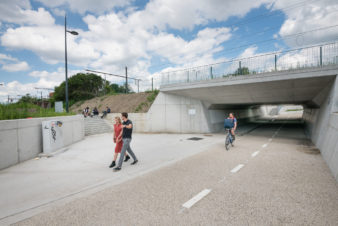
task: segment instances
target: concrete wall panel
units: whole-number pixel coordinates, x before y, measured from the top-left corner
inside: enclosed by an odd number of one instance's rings
[[[5,168],[17,163],[19,159],[18,149],[17,144],[18,144],[17,135],[17,130],[11,129],[13,130],[2,130],[2,127],[0,130],[0,169]],[[9,128],[7,125],[6,129]]]
[[[306,123],[307,133],[312,141],[321,152],[324,159],[330,168],[333,175],[338,182],[338,138],[338,115],[335,111],[335,101],[338,96],[338,82],[337,78],[334,82],[327,87],[315,97],[314,97],[313,101],[320,105],[320,109],[304,109],[303,118]]]
[[[25,161],[28,160],[42,152],[42,130],[41,125],[37,124],[41,121],[36,119],[35,124],[30,124],[28,123],[24,125],[28,127],[19,127],[17,130],[18,134],[18,138],[17,136],[19,146],[18,148],[19,158],[19,162]]]
[[[62,128],[63,142],[64,146],[66,146],[72,144],[73,138],[73,122],[68,122],[65,120],[64,119],[62,127],[60,128]]]
[[[18,163],[35,157],[42,152],[42,121],[56,120],[64,122],[63,123],[62,129],[64,137],[64,144],[69,145],[84,138],[84,123],[83,116],[77,115],[78,116],[55,117],[12,120],[6,120],[0,121],[0,169],[2,169]]]

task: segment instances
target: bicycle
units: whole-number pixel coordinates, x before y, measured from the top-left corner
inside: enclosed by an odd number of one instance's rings
[[[227,151],[230,149],[230,143],[232,147],[234,146],[233,143],[234,139],[233,141],[233,137],[231,133],[231,129],[226,129],[227,135],[225,141],[225,147]]]

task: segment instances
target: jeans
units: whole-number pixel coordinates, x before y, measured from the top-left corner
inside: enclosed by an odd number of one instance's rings
[[[126,151],[130,154],[134,161],[138,160],[137,159],[134,153],[130,147],[131,138],[124,138],[123,140],[123,144],[122,149],[120,154],[120,158],[118,163],[118,167],[120,167],[121,169],[123,161],[125,153],[126,153]]]

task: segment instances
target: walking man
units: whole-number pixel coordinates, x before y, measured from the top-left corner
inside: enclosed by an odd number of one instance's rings
[[[138,161],[137,158],[130,147],[130,144],[132,137],[133,124],[132,123],[128,118],[128,113],[125,113],[125,112],[121,114],[123,116],[121,117],[123,122],[122,125],[123,130],[122,135],[123,144],[118,165],[115,169],[114,167],[114,171],[118,171],[121,170],[124,156],[126,152],[127,151],[133,159],[134,160],[131,164],[131,165],[135,165]]]

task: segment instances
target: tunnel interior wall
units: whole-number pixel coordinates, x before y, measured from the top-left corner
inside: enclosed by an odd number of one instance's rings
[[[333,83],[320,92],[315,98],[314,96],[313,102],[321,106],[318,108],[304,108],[303,117],[306,127],[306,131],[307,135],[321,152],[324,159],[328,165],[334,177],[338,182],[338,114],[338,82],[336,78]]]
[[[187,97],[161,92],[160,92],[147,114],[147,119],[146,132],[180,133],[206,133],[219,132],[223,130],[224,117],[232,111],[238,119],[240,123],[248,121],[252,118],[256,117],[262,114],[261,108],[239,109],[230,109],[220,110],[210,109],[211,104],[203,101]]]

